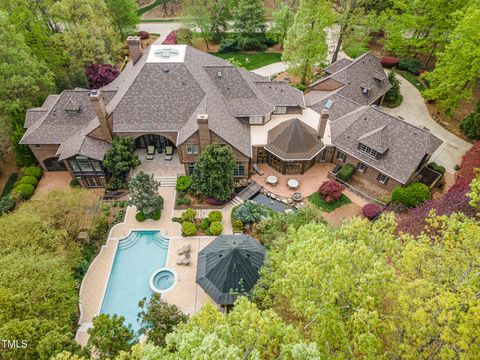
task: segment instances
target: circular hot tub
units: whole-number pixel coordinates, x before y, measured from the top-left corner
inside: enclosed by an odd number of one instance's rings
[[[162,268],[153,272],[150,278],[150,286],[153,291],[157,293],[161,293],[166,291],[170,289],[174,285],[175,281],[175,277],[174,273],[166,268]]]

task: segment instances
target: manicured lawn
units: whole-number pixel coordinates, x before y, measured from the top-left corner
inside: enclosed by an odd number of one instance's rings
[[[394,71],[399,75],[406,79],[408,81],[413,85],[421,92],[425,90],[426,88],[422,82],[414,75],[406,71],[395,69]]]
[[[267,52],[259,53],[215,53],[213,52],[209,54],[228,60],[233,59],[239,63],[243,67],[248,70],[253,70],[273,63],[280,62],[282,54],[280,53],[265,53]]]
[[[156,7],[161,5],[163,4],[163,0],[156,0],[152,3],[144,7],[137,9],[137,14],[140,16]],[[155,20],[151,22],[160,22],[159,21],[159,20]],[[151,21],[146,20],[148,21],[141,21],[144,22],[149,22]],[[172,21],[176,19],[174,19],[169,20]],[[160,20],[161,23],[162,20]],[[168,0],[166,1],[169,2]],[[163,20],[164,21],[167,19]]]
[[[351,204],[351,201],[346,195],[342,195],[338,200],[331,203],[327,203],[320,195],[318,192],[314,192],[309,198],[310,202],[317,207],[323,211],[330,213],[331,212],[337,208],[347,204]]]
[[[361,42],[353,42],[344,47],[343,51],[344,51],[346,55],[352,58],[356,58],[362,55],[368,51],[370,50],[365,46],[365,44]]]

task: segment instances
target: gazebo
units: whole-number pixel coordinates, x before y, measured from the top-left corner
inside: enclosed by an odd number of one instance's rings
[[[259,270],[263,264],[266,250],[261,244],[252,237],[244,235],[221,235],[199,252],[197,267],[197,276],[196,281],[217,304],[225,306],[232,305],[236,298],[236,293],[244,293],[250,291],[256,283],[259,277]]]

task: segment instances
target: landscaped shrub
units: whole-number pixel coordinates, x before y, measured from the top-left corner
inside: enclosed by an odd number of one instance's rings
[[[23,200],[30,198],[33,194],[35,189],[33,185],[29,184],[18,184],[13,190],[13,192],[19,195]]]
[[[177,40],[176,36],[175,31],[171,31],[166,37],[164,41],[161,43],[164,45],[173,45],[177,44]]]
[[[179,195],[176,200],[176,206],[187,205],[191,205],[191,200],[187,197],[184,195]]]
[[[196,211],[190,208],[183,213],[182,213],[181,217],[183,222],[189,222],[193,223],[195,222],[196,214],[197,214]]]
[[[148,39],[150,35],[149,32],[145,31],[138,31],[136,35],[140,37],[140,39],[144,40]]]
[[[6,183],[2,192],[1,197],[5,197],[9,195],[18,179],[18,174],[16,173],[12,173],[9,177]]]
[[[140,211],[136,213],[135,217],[138,222],[143,222],[146,218],[144,213]]]
[[[341,180],[345,182],[348,182],[349,180],[354,174],[356,170],[354,166],[351,164],[344,164],[341,169],[336,173],[336,177]]]
[[[24,176],[32,176],[38,179],[39,179],[42,177],[43,173],[43,169],[39,167],[34,166],[30,166],[30,167],[25,168],[23,174],[24,172]]]
[[[375,204],[367,204],[362,208],[362,212],[365,217],[371,220],[372,220],[378,217],[381,212],[381,207]]]
[[[331,203],[334,201],[338,200],[342,195],[345,188],[344,186],[336,181],[332,180],[328,180],[323,182],[319,189],[319,192],[322,197],[327,203]]]
[[[325,201],[319,192],[314,192],[309,198],[310,203],[312,204],[323,211],[327,212],[331,212],[337,208],[342,206],[346,204],[350,204],[352,202],[351,201],[346,195],[342,194],[340,198],[335,201],[329,203]]]
[[[176,190],[180,192],[184,192],[188,190],[191,186],[192,185],[192,181],[190,176],[181,176],[177,178],[176,185]]]
[[[222,212],[217,210],[213,210],[215,211],[211,211],[208,215],[208,219],[211,221],[209,222],[221,221],[222,219]]]
[[[387,68],[392,68],[396,66],[399,63],[399,59],[397,57],[389,56],[385,56],[380,59],[382,67]]]
[[[221,234],[223,230],[223,227],[220,221],[215,221],[213,222],[212,222],[209,229],[211,231],[209,231],[212,236],[217,236]]]
[[[211,224],[210,220],[208,218],[204,218],[201,223],[200,222],[199,228],[203,230],[204,232],[207,231]]]
[[[192,236],[196,235],[197,231],[196,225],[191,222],[189,222],[187,221],[182,223],[182,235],[185,236]]]
[[[231,53],[239,51],[237,42],[235,39],[223,38],[221,42],[218,51],[220,53]]]
[[[156,221],[160,219],[161,217],[161,213],[158,211],[154,211],[151,215],[151,219],[156,220]]]
[[[461,122],[459,126],[464,135],[473,140],[480,140],[480,102],[478,102],[476,110],[464,118]]]
[[[176,30],[176,36],[177,44],[192,45],[193,36],[193,32],[189,29],[185,28],[181,28],[181,29]]]
[[[400,204],[405,206],[411,208],[415,207],[432,198],[428,187],[424,184],[416,182],[404,187],[398,186],[393,189],[392,193],[392,197],[391,201],[395,204]]]
[[[69,182],[71,188],[76,188],[80,187],[80,184],[78,179],[76,178],[72,178],[70,182],[70,184]]]
[[[24,176],[20,178],[19,183],[20,184],[29,184],[35,187],[37,186],[39,181],[38,180],[36,177],[32,176]]]
[[[235,218],[240,220],[244,224],[255,223],[267,217],[269,213],[267,209],[262,205],[253,201],[248,201],[238,206],[235,210],[234,213]]]
[[[232,227],[234,232],[242,232],[244,227],[244,225],[242,221],[238,219],[233,219],[232,222]]]
[[[400,88],[400,82],[397,78],[395,72],[391,71],[388,76],[389,81],[392,86],[391,87],[386,93],[384,97],[384,104],[388,107],[393,108],[398,107],[401,103],[403,99],[403,96],[401,95]]]
[[[1,198],[0,199],[0,215],[2,215],[9,212],[13,210],[15,206],[15,201],[8,196],[6,196]]]
[[[109,64],[91,64],[85,68],[85,74],[87,78],[90,89],[98,89],[112,82],[120,73],[120,71]]]
[[[438,172],[443,175],[444,174],[446,170],[445,167],[442,166],[435,163],[436,162],[431,162],[426,166],[433,170],[437,172]]]
[[[404,59],[400,59],[397,65],[398,69],[406,71],[416,76],[420,75],[419,74],[419,71],[421,68],[420,62],[415,59],[410,59],[402,58]]]

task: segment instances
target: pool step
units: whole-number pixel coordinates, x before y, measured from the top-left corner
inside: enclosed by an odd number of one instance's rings
[[[237,196],[235,196],[231,201],[231,203],[235,206],[243,204],[245,202],[242,199]]]
[[[154,237],[153,240],[157,246],[158,246],[163,249],[168,249],[169,245],[169,240],[162,237],[161,236],[160,234],[156,234],[158,235]]]
[[[120,241],[118,245],[118,248],[124,250],[129,248],[133,246],[139,241],[140,237],[141,237],[139,233],[135,232],[128,237],[129,238]]]

